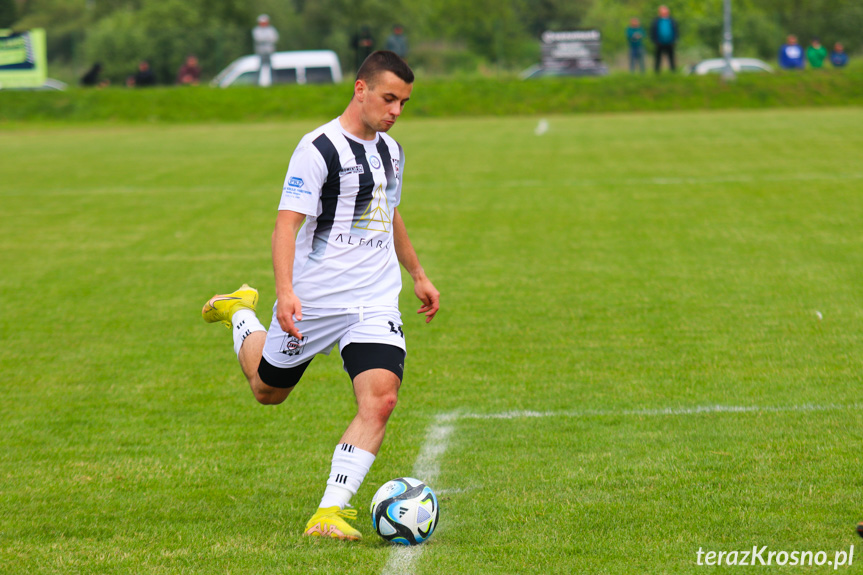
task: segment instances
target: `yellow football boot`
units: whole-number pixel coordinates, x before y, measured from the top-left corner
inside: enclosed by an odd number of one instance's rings
[[[356,519],[357,513],[357,509],[341,509],[337,506],[331,507],[319,508],[306,525],[305,535],[329,537],[336,538],[342,540],[362,540],[362,534],[345,521],[345,518]]]
[[[244,283],[239,289],[232,293],[228,294],[218,294],[213,296],[204,306],[202,310],[202,315],[204,320],[209,323],[221,322],[231,329],[231,318],[234,313],[240,309],[248,309],[255,311],[258,300],[258,291]]]

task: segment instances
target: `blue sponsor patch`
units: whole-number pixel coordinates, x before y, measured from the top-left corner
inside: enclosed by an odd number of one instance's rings
[[[289,177],[288,185],[291,187],[302,188],[304,184],[304,182],[301,178],[295,177],[291,177],[290,179]]]

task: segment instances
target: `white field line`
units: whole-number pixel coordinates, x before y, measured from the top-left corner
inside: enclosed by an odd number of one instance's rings
[[[784,406],[739,406],[715,405],[634,410],[586,410],[564,411],[539,411],[519,410],[488,414],[463,412],[451,412],[437,415],[427,430],[424,441],[413,467],[412,476],[429,484],[433,484],[440,472],[440,463],[448,447],[450,437],[458,420],[481,419],[514,420],[512,419],[557,417],[572,418],[605,416],[618,417],[636,416],[641,417],[684,416],[717,413],[765,413],[848,411],[856,411],[863,410],[863,404],[804,404]],[[381,575],[414,575],[415,567],[424,550],[424,545],[407,547],[394,546]]]
[[[454,428],[454,423],[449,415],[437,416],[427,430],[424,443],[415,461],[412,473],[412,477],[419,479],[428,484],[433,484],[440,471],[440,463],[448,445],[450,436]],[[407,547],[393,547],[383,571],[384,575],[413,575],[415,566],[424,549],[423,545]]]
[[[829,173],[765,174],[746,174],[680,177],[603,178],[557,179],[539,180],[511,179],[499,184],[498,187],[514,189],[523,188],[547,188],[551,185],[566,187],[600,186],[611,185],[646,186],[669,186],[736,183],[744,184],[793,182],[850,181],[863,179],[863,173],[856,172],[852,173]],[[415,188],[438,188],[442,184],[437,181],[421,181],[411,185]],[[473,182],[456,182],[447,183],[448,188],[455,188],[476,186]]]
[[[453,420],[462,419],[512,419],[558,417],[568,418],[597,417],[606,416],[611,417],[634,416],[673,416],[694,415],[716,413],[744,413],[763,412],[770,413],[793,412],[816,412],[849,410],[856,411],[863,409],[863,404],[856,403],[852,404],[803,404],[783,406],[743,406],[713,405],[686,407],[672,407],[652,409],[614,410],[535,411],[512,411],[486,414],[480,413],[454,413],[444,416]]]

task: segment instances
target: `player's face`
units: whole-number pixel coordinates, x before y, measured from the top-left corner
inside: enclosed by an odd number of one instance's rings
[[[405,103],[409,100],[413,85],[405,82],[389,71],[385,71],[378,76],[371,86],[366,86],[363,102],[363,120],[366,126],[375,132],[387,132],[394,124],[403,110]]]

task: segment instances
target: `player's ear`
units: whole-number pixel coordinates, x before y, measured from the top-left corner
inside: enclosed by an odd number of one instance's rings
[[[354,97],[360,102],[364,101],[365,96],[368,91],[368,86],[364,79],[357,79],[355,83],[354,92]]]

